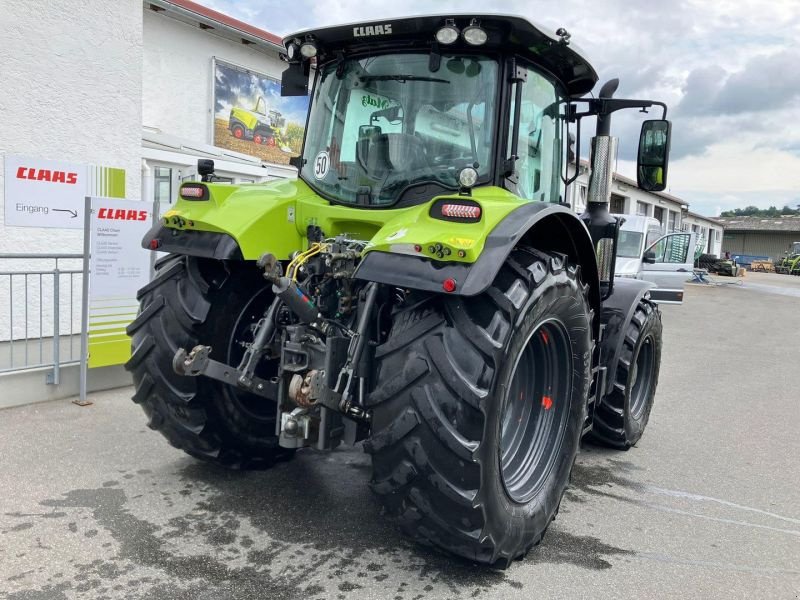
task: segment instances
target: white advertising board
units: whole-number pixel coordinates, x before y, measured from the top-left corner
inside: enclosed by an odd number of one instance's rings
[[[13,155],[5,155],[5,226],[82,229],[83,225],[84,198],[88,195],[125,198],[125,171],[120,169]]]
[[[135,318],[138,308],[137,291],[150,280],[151,252],[141,247],[141,241],[152,224],[152,204],[138,201],[98,198],[90,198],[91,214],[88,233],[90,257],[89,266],[88,337],[89,367],[104,366],[124,363],[130,356],[130,341],[125,332],[127,325]]]

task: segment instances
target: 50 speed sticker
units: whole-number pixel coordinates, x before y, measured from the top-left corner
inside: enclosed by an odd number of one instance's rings
[[[329,155],[327,151],[320,151],[316,157],[314,163],[314,177],[319,180],[324,178],[327,174],[330,164]]]

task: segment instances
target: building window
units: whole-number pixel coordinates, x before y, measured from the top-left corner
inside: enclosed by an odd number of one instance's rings
[[[669,215],[668,217],[669,229],[670,232],[677,230],[677,219],[678,213],[675,211],[668,211]]]
[[[662,226],[663,228],[664,222],[664,216],[663,214],[664,210],[662,207],[656,206],[654,208],[654,218],[656,218]]]
[[[161,207],[165,207],[172,204],[172,169],[165,167],[154,167],[154,201]]]
[[[718,242],[721,240],[721,230],[715,230],[715,241]]]
[[[636,214],[639,216],[647,216],[648,212],[648,204],[641,201],[637,201],[637,210]]]
[[[617,214],[625,214],[625,197],[612,193],[610,203],[610,212]]]

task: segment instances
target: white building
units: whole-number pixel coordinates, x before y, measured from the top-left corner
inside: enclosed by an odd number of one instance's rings
[[[187,0],[150,0],[144,3],[143,18],[142,104],[142,154],[143,187],[148,197],[160,202],[162,212],[166,204],[174,202],[180,181],[196,177],[197,158],[214,158],[217,174],[239,184],[293,176],[296,170],[284,164],[268,163],[256,157],[214,146],[214,63],[219,61],[279,80],[286,64],[279,59],[280,37]]]
[[[626,214],[653,217],[660,222],[665,233],[676,231],[695,231],[702,238],[705,253],[720,255],[722,240],[722,226],[714,220],[689,211],[689,204],[684,200],[663,192],[650,192],[640,189],[635,181],[616,173],[615,172],[611,189],[610,212],[617,214]],[[577,213],[582,213],[586,207],[589,176],[589,162],[581,159],[580,172],[575,182],[570,185],[567,194],[567,201]]]
[[[0,100],[0,254],[80,254],[83,250],[82,219],[74,219],[75,228],[14,227],[5,222],[7,210],[17,223],[25,213],[17,206],[26,201],[17,191],[6,197],[6,166],[13,179],[21,179],[15,157],[41,165],[55,160],[89,171],[88,164],[124,170],[124,197],[160,203],[161,213],[175,200],[180,181],[196,177],[197,158],[214,158],[219,175],[235,182],[256,182],[295,175],[287,160],[265,161],[255,152],[239,152],[214,145],[216,65],[223,64],[264,81],[279,78],[285,65],[279,59],[279,37],[186,0],[81,0],[53,0],[36,7],[32,2],[0,2],[0,51],[2,78]],[[0,259],[0,272],[44,270],[45,276],[0,275],[0,386],[4,391],[0,406],[74,394],[77,390],[77,369],[74,363],[62,370],[60,386],[44,386],[58,345],[62,362],[74,362],[80,353],[75,334],[80,328],[81,274],[65,276],[63,270],[81,270],[80,260],[61,261],[60,290],[56,296],[52,260]],[[112,386],[130,381],[120,366],[92,370],[91,387]],[[53,340],[56,297],[59,306],[61,344]],[[40,201],[56,204],[48,187]]]
[[[214,65],[216,60],[278,80],[285,65],[279,59],[280,37],[186,0],[121,0],[111,3],[94,0],[53,0],[42,10],[31,10],[29,2],[4,3],[0,24],[3,64],[3,84],[0,95],[0,154],[107,166],[125,169],[127,198],[160,201],[163,206],[175,200],[179,181],[196,176],[197,158],[214,158],[219,174],[236,182],[256,182],[295,174],[287,164],[269,163],[254,156],[213,146]],[[82,232],[78,229],[42,229],[5,226],[4,210],[0,210],[0,252],[82,252]],[[5,206],[4,170],[0,168],[0,208]]]

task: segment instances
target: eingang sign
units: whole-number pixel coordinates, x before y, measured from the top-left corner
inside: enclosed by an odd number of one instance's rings
[[[88,195],[115,198],[125,198],[125,169],[114,168],[12,155],[5,155],[5,226],[83,229],[84,198]]]

